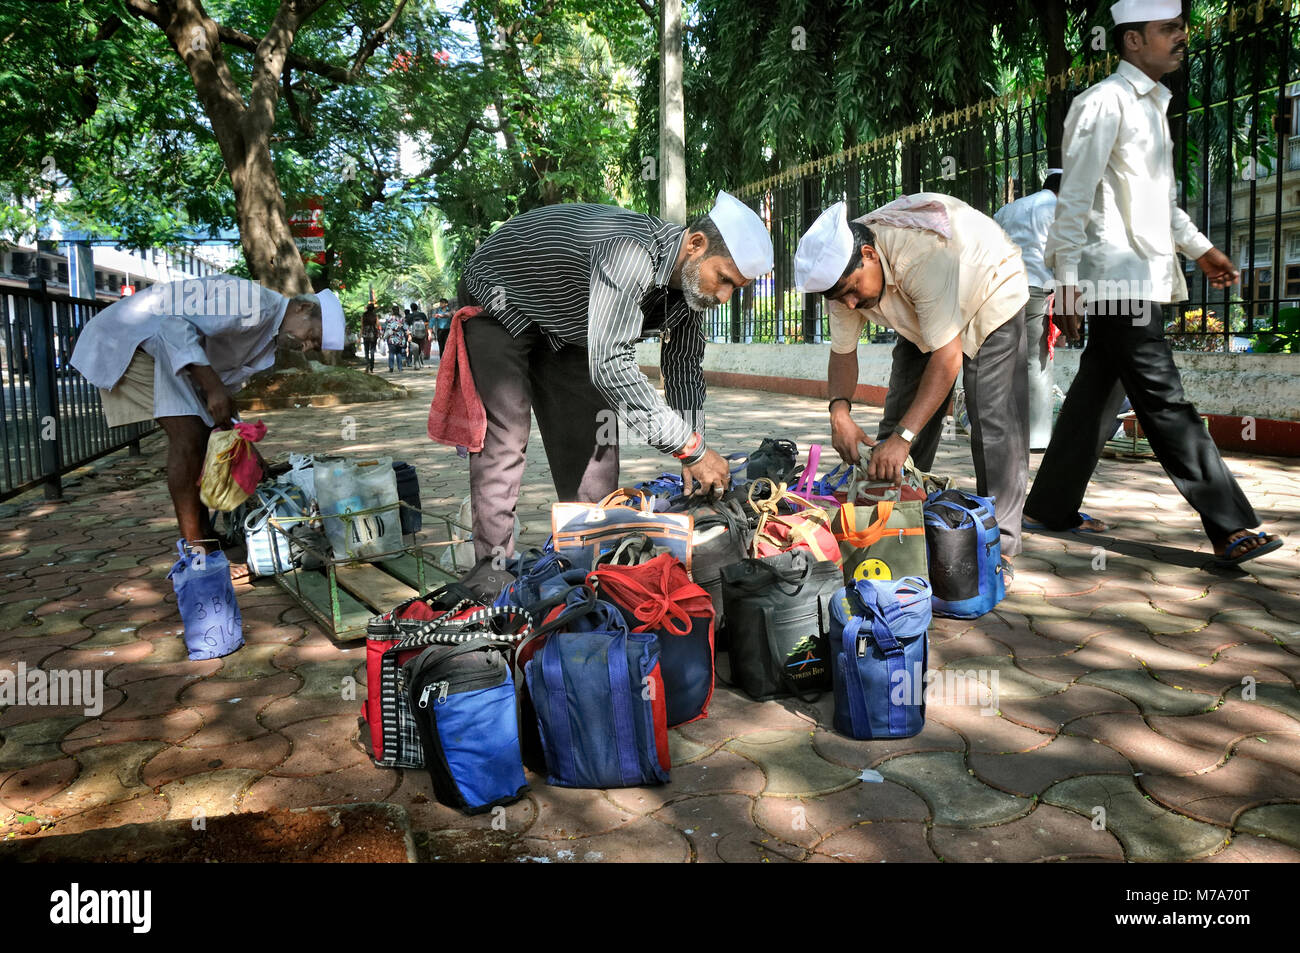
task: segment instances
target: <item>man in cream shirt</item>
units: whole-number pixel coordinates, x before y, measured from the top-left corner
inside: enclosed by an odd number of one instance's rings
[[[828,380],[833,445],[845,461],[856,461],[859,442],[875,446],[868,471],[873,479],[896,480],[907,455],[923,471],[932,467],[949,397],[959,368],[963,368],[978,494],[994,498],[1004,557],[1018,555],[1028,461],[1027,375],[1024,310],[1030,294],[1020,250],[993,220],[953,197],[935,192],[904,197],[849,223],[844,202],[827,209],[801,239],[795,261],[796,283],[801,291],[826,293],[832,338]],[[858,382],[857,345],[866,321],[890,326],[899,333],[877,444],[853,421],[851,399]]]
[[[1187,399],[1164,330],[1169,304],[1189,297],[1177,251],[1194,260],[1215,288],[1227,287],[1239,279],[1234,264],[1203,235],[1177,203],[1172,141],[1166,116],[1171,93],[1158,79],[1181,68],[1187,49],[1186,25],[1179,0],[1124,0],[1113,5],[1114,42],[1123,59],[1113,74],[1076,97],[1067,118],[1063,145],[1064,171],[1055,221],[1044,254],[1060,285],[1058,323],[1069,338],[1076,340],[1085,307],[1088,315],[1088,342],[1025,508],[1027,518],[1048,529],[1098,530],[1104,528],[1078,511],[1106,438],[1115,429],[1114,415],[1126,390],[1150,446],[1181,493],[1197,512],[1220,563],[1237,563],[1280,547],[1279,537],[1251,531],[1259,519],[1224,462],[1194,407]]]

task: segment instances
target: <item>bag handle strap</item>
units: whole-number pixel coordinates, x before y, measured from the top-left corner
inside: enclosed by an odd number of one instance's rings
[[[637,502],[642,513],[654,513],[654,499],[643,492],[634,488],[619,488],[610,493],[595,505],[603,509],[621,505],[625,501]]]
[[[820,461],[821,449],[821,444],[811,444],[808,449],[808,461],[804,468],[799,480],[793,489],[797,493],[807,495],[813,493],[817,481],[816,476]]]
[[[660,626],[670,634],[680,636],[688,635],[692,627],[690,616],[676,599],[682,589],[669,591],[669,579],[672,563],[666,560],[660,563],[659,586],[653,587],[644,584],[633,574],[613,568],[596,568],[587,578],[593,578],[617,601],[625,603],[640,624],[632,631],[645,632]]]
[[[476,610],[462,619],[450,620],[443,616],[428,622],[415,632],[402,639],[395,648],[405,649],[433,643],[458,644],[484,635],[480,632],[466,632],[468,627],[485,623],[492,619],[507,618],[515,620],[522,616],[525,623],[519,631],[505,634],[490,633],[491,641],[513,643],[521,641],[532,631],[533,616],[528,610],[515,606],[487,607]]]
[[[879,541],[886,534],[886,525],[893,511],[895,501],[883,500],[876,504],[876,519],[862,530],[851,529],[855,524],[856,505],[850,501],[841,506],[842,524],[846,528],[843,532],[835,534],[837,540],[850,543],[856,548],[865,548]],[[854,499],[851,494],[849,500]]]

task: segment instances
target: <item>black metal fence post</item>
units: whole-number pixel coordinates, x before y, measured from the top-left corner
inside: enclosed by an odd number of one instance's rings
[[[802,218],[800,233],[806,232],[820,214],[818,181],[810,176],[803,179],[802,184],[801,204]],[[820,315],[818,304],[818,294],[804,294],[802,338],[803,343],[816,343]]]
[[[29,287],[38,295],[31,301],[31,358],[33,395],[39,432],[39,463],[45,498],[52,501],[62,499],[59,417],[54,355],[55,351],[53,309],[47,296],[45,279],[38,276],[29,279]]]

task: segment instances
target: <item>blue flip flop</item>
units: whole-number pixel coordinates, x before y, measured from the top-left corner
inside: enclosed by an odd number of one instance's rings
[[[1059,532],[1063,530],[1055,530],[1051,529],[1044,524],[1039,523],[1028,518],[1022,517],[1022,524],[1023,528],[1033,531],[1048,532]],[[1099,534],[1110,530],[1087,529],[1078,526],[1071,528],[1067,531],[1081,535],[1088,534]],[[1089,515],[1080,511],[1078,514],[1084,522],[1088,521],[1092,519]]]
[[[1227,567],[1235,565],[1277,550],[1283,545],[1283,541],[1280,537],[1232,558],[1228,555],[1240,545],[1253,539],[1267,539],[1268,533],[1258,532],[1244,537],[1229,545],[1222,556],[1215,556],[1214,565],[1218,567]]]

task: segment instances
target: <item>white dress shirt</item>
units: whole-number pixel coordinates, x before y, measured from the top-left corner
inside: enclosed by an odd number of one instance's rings
[[[1053,285],[1053,272],[1044,264],[1043,251],[1056,214],[1057,195],[1049,189],[1043,189],[1005,205],[994,214],[994,219],[1020,248],[1030,286],[1050,290]]]
[[[1061,285],[1078,285],[1091,300],[1145,300],[1163,304],[1187,299],[1187,288],[1176,250],[1195,260],[1213,247],[1177,203],[1172,141],[1166,115],[1171,92],[1125,60],[1113,74],[1079,95],[1070,108],[1064,132],[1063,175],[1055,219],[1043,257]]]
[[[214,423],[183,369],[189,365],[209,365],[231,391],[237,390],[252,375],[273,365],[275,356],[275,339],[290,299],[251,281],[223,274],[160,283],[111,305],[90,319],[79,334],[70,362],[94,386],[109,390],[118,383],[139,347],[155,359],[154,416],[198,416],[210,427]]]

